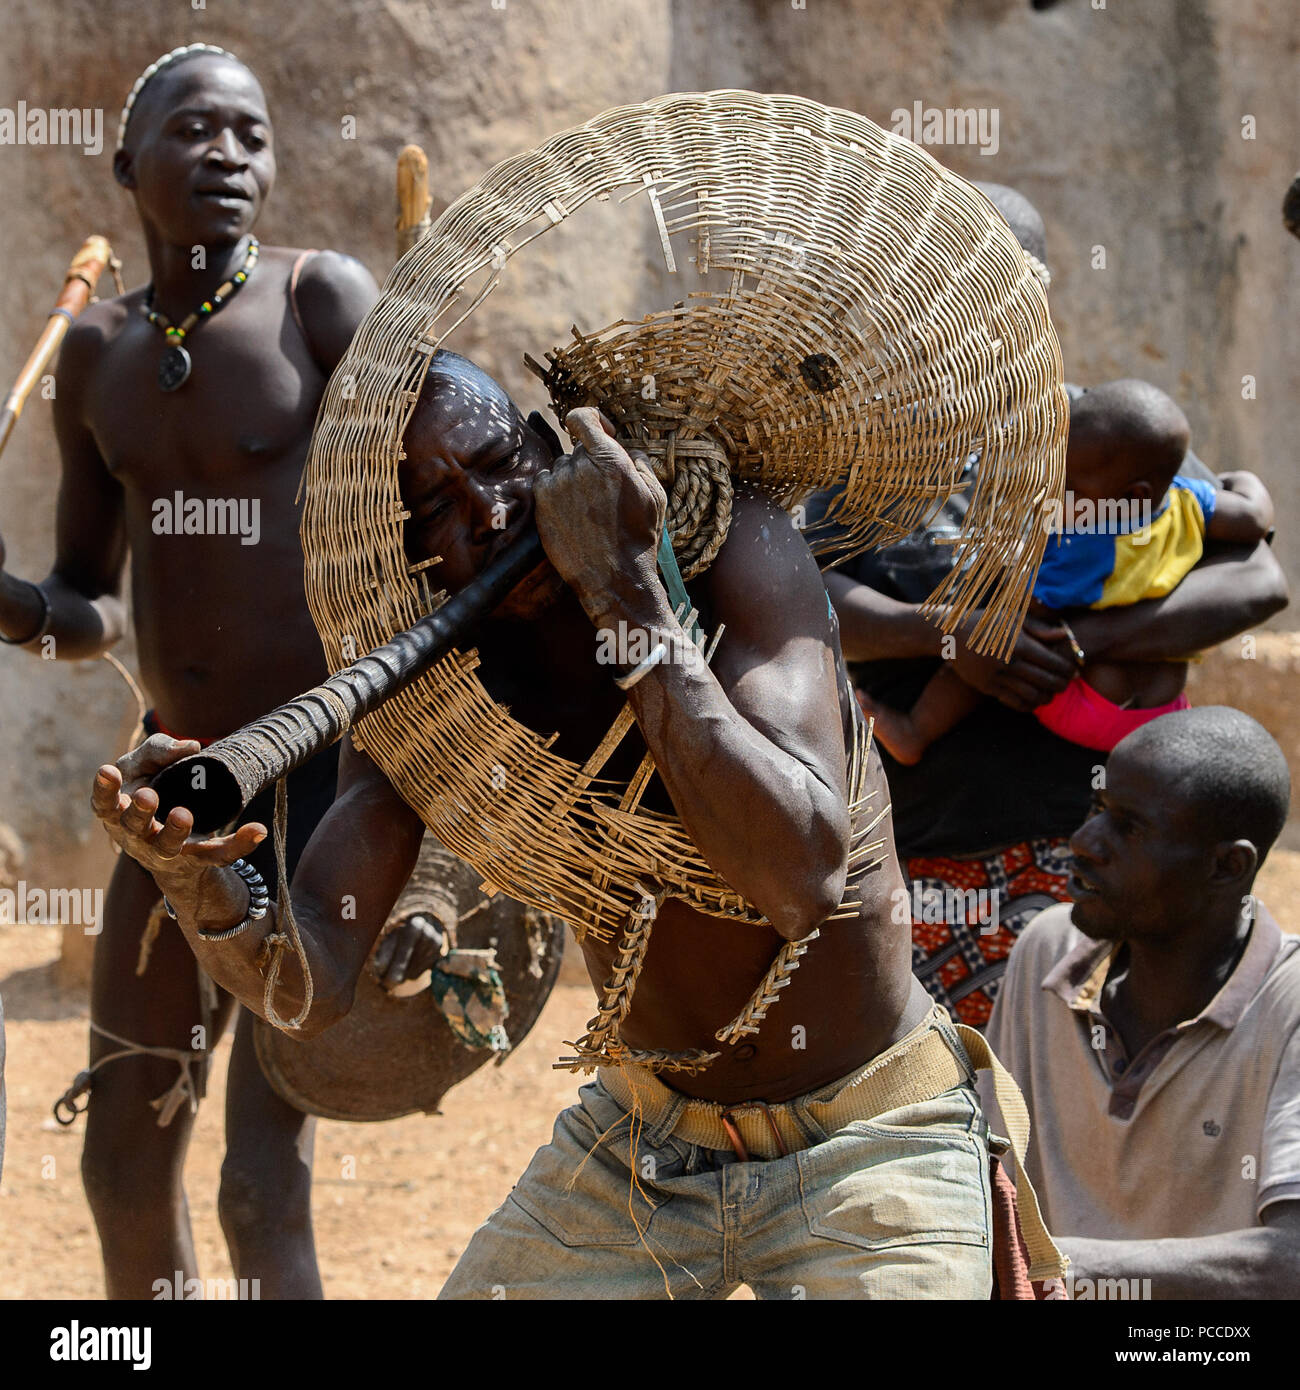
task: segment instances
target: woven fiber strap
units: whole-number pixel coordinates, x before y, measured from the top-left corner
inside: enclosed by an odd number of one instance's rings
[[[805,1102],[805,1110],[829,1134],[855,1120],[868,1120],[898,1108],[933,1099],[969,1079],[969,1070],[933,1025],[933,1013],[922,1025],[845,1082],[833,1098],[825,1102]],[[775,1122],[785,1150],[792,1152],[809,1146],[809,1140],[788,1103],[767,1106],[725,1105],[693,1099],[686,1104],[671,1133],[681,1141],[724,1151],[733,1147],[722,1118],[726,1114],[755,1158],[771,1159],[781,1155],[764,1112],[765,1108]],[[602,1083],[620,1103],[630,1104],[634,1094],[647,1122],[652,1125],[664,1119],[680,1096],[650,1077],[635,1073],[624,1081],[624,1070],[602,1069]]]
[[[1046,1229],[1032,1184],[1024,1165],[1030,1138],[1030,1121],[1023,1097],[1014,1079],[995,1056],[982,1034],[966,1025],[956,1024],[956,1030],[976,1070],[988,1070],[992,1073],[995,1096],[1008,1134],[1016,1182],[1019,1221],[1029,1257],[1028,1279],[1039,1280],[1065,1277],[1069,1262],[1056,1246]]]

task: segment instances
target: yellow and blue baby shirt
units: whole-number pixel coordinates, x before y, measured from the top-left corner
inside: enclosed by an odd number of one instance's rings
[[[1095,609],[1123,606],[1169,594],[1202,557],[1205,530],[1214,513],[1216,494],[1214,485],[1202,479],[1176,475],[1156,515],[1144,526],[1126,530],[1120,525],[1108,524],[1095,530],[1067,530],[1049,537],[1033,591],[1034,597],[1051,609],[1087,607]]]

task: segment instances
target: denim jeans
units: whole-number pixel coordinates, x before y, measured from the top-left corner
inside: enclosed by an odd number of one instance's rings
[[[723,1298],[743,1283],[760,1299],[988,1299],[991,1286],[991,1217],[987,1129],[974,1088],[967,1082],[934,1099],[825,1132],[793,1101],[799,1121],[821,1141],[781,1159],[744,1162],[731,1153],[684,1143],[643,1123],[617,1103],[597,1078],[557,1120],[551,1143],[539,1150],[506,1202],[478,1229],[439,1297],[445,1299],[583,1299]]]

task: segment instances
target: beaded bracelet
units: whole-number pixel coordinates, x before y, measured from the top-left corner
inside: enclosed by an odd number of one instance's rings
[[[196,935],[205,942],[217,943],[229,940],[244,931],[254,922],[265,916],[269,906],[269,895],[266,883],[258,870],[241,858],[230,865],[249,888],[250,896],[249,908],[246,917],[233,927],[213,932],[207,932],[196,929]],[[166,911],[174,920],[178,916],[169,901],[164,895],[163,902]]]

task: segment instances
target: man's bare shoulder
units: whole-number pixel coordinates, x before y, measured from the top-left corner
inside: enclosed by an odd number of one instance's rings
[[[70,356],[78,357],[93,353],[111,344],[134,314],[138,314],[144,298],[144,288],[138,288],[125,294],[91,302],[72,324],[62,346],[60,360],[61,366]]]
[[[356,258],[334,250],[323,250],[311,255],[303,262],[295,291],[297,304],[309,345],[322,366],[331,369],[345,350],[361,320],[378,297],[378,286],[371,272]],[[289,252],[296,259],[300,252]]]
[[[832,629],[824,582],[813,555],[790,514],[761,491],[742,485],[736,491],[728,536],[707,574],[708,591],[717,619],[737,628],[775,625],[790,632],[830,639]]]
[[[302,264],[299,274],[296,291],[303,311],[353,299],[359,294],[371,300],[377,295],[376,281],[366,266],[358,259],[345,253],[326,249],[309,254]],[[304,253],[289,249],[288,254],[295,259]]]
[[[88,305],[71,326],[60,349],[56,378],[64,393],[76,397],[109,353],[133,314],[138,314],[144,293],[142,288],[120,296],[95,301]]]

